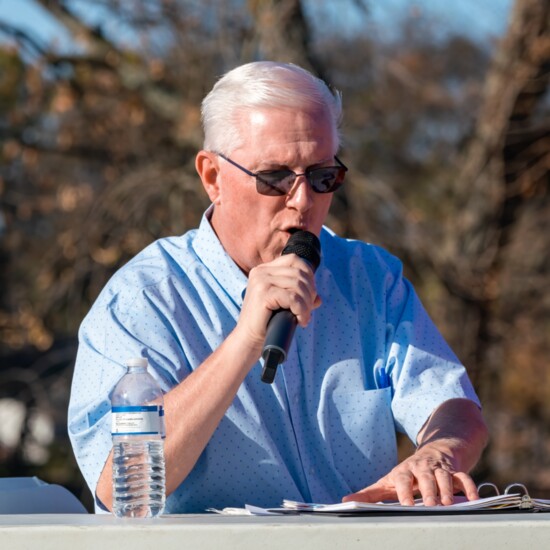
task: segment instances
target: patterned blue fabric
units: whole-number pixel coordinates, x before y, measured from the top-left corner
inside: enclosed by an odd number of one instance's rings
[[[397,463],[395,429],[406,433],[413,441],[432,411],[446,399],[466,397],[479,403],[465,372],[428,317],[409,282],[403,278],[400,261],[378,247],[337,237],[325,227],[321,233],[322,261],[316,273],[316,285],[323,302],[307,328],[298,327],[285,364],[279,367],[273,386],[261,382],[261,363],[255,364],[190,475],[167,500],[166,513],[202,512],[209,507],[242,506],[246,502],[266,507],[278,506],[285,499],[331,503],[378,480]],[[248,279],[225,252],[209,224],[207,211],[198,230],[152,243],[112,277],[82,324],[69,409],[69,433],[79,465],[93,493],[111,446],[109,393],[123,374],[125,360],[135,356],[147,356],[153,373],[166,392],[183,380],[217,348],[236,325]]]

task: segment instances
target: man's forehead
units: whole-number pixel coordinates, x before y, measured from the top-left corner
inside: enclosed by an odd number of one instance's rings
[[[264,106],[255,108],[253,107],[248,107],[237,110],[241,121],[246,121],[251,123],[264,124],[271,119],[275,117],[288,115],[295,117],[298,115],[316,119],[325,116],[330,120],[330,111],[324,106],[313,104],[294,107],[287,107],[275,105],[271,107]]]
[[[311,153],[316,157],[326,153],[327,158],[331,158],[334,154],[335,142],[335,133],[329,112],[317,104],[299,109],[275,106],[271,107],[248,108],[240,112],[237,121],[241,141],[232,148],[232,155],[239,151],[245,151],[248,161],[253,162],[256,156],[258,161],[271,156],[279,162],[286,162],[284,153],[294,156],[299,152],[306,157]],[[326,162],[324,158],[317,158],[314,163]],[[295,147],[289,148],[291,144],[300,145],[300,150]],[[328,149],[323,154],[319,149]]]

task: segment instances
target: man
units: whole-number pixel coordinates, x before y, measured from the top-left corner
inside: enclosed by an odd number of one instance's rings
[[[430,321],[409,283],[402,276],[400,262],[378,247],[339,238],[323,226],[334,192],[343,182],[345,169],[336,156],[339,144],[340,99],[324,83],[296,66],[261,61],[240,67],[223,76],[203,102],[204,148],[196,156],[196,168],[212,204],[197,230],[151,244],[111,279],[82,325],[69,411],[69,429],[78,462],[100,506],[111,507],[112,492],[110,447],[109,394],[124,371],[124,360],[137,355],[147,357],[155,376],[165,390],[166,430],[167,512],[200,512],[211,506],[279,506],[283,498],[320,502],[395,499],[409,505],[417,492],[429,503],[451,504],[453,492],[462,491],[471,499],[478,497],[475,485],[467,473],[479,458],[487,437],[476,397],[465,372]],[[260,356],[273,310],[288,309],[297,317],[298,325],[286,362],[279,368],[273,385],[262,383]],[[315,274],[306,262],[293,254],[280,254],[295,229],[307,230],[321,237],[322,261]],[[406,432],[417,445],[416,453],[397,466],[395,429]]]

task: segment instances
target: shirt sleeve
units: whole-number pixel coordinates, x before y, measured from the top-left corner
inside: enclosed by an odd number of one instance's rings
[[[454,398],[465,398],[473,401],[480,407],[479,400],[470,381],[465,368],[452,351],[428,315],[411,284],[402,276],[401,263],[393,257],[393,277],[388,291],[386,304],[387,310],[386,341],[387,356],[385,368],[392,384],[392,409],[397,429],[405,433],[415,444],[418,433],[434,410],[444,402]]]
[[[68,430],[76,460],[85,479],[94,497],[98,479],[112,446],[110,419],[110,397],[112,389],[125,372],[124,365],[103,354],[108,340],[120,337],[121,341],[128,340],[129,336],[121,325],[107,320],[107,313],[96,308],[91,311],[81,326],[79,333],[79,347],[74,370],[68,414]],[[131,355],[142,355],[137,348]]]
[[[185,376],[185,360],[173,337],[166,319],[148,298],[146,292],[135,289],[132,296],[115,295],[106,300],[104,296],[96,302],[82,324],[79,333],[79,347],[74,370],[68,414],[68,431],[78,465],[94,496],[98,480],[112,446],[111,431],[110,399],[114,387],[126,371],[124,364],[127,359],[134,357],[147,357],[150,365],[150,371],[165,392],[177,383],[175,378]],[[173,365],[178,362],[178,371]],[[96,511],[99,506],[96,498]]]

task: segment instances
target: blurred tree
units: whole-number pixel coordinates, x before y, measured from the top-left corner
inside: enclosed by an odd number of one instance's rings
[[[447,313],[457,325],[455,338],[472,368],[491,422],[493,443],[486,461],[497,463],[502,456],[514,457],[500,475],[509,479],[520,469],[523,480],[550,490],[550,476],[542,465],[549,462],[550,411],[547,406],[550,395],[550,383],[540,367],[550,356],[550,284],[550,261],[548,256],[550,217],[550,2],[543,0],[518,0],[514,6],[508,31],[498,50],[486,81],[483,103],[478,117],[474,136],[465,152],[456,187],[456,208],[460,212],[446,232],[455,231],[454,238],[449,241],[444,269],[447,288],[455,298],[455,307],[449,307]],[[510,433],[521,433],[522,444],[515,446],[510,442]]]

